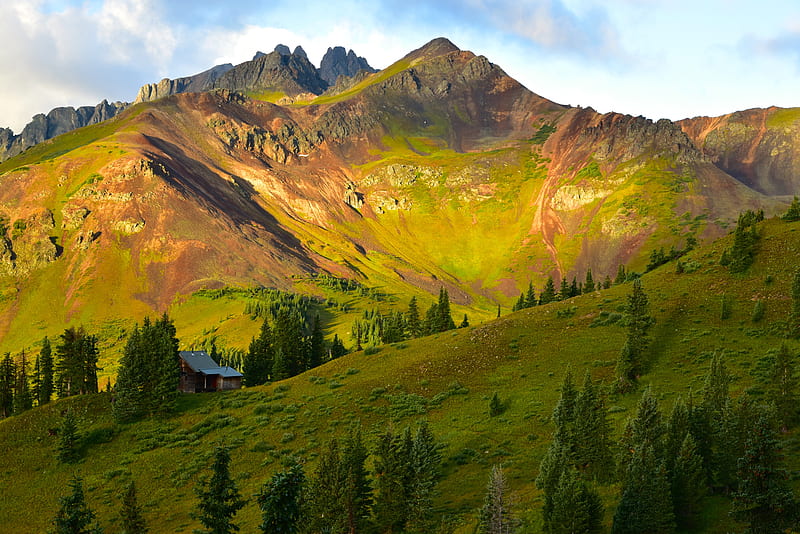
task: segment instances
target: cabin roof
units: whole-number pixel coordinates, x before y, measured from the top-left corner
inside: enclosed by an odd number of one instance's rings
[[[206,351],[180,351],[179,356],[193,371],[207,375],[218,375],[225,378],[238,377],[244,376],[233,368],[228,366],[221,367],[210,357]]]

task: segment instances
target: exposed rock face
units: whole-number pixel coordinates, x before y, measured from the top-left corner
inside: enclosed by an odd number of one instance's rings
[[[281,55],[291,55],[291,52],[287,45],[279,44],[274,48],[274,51],[279,53]],[[256,59],[258,58],[253,58]]]
[[[60,254],[61,250],[52,236],[55,226],[52,212],[45,209],[25,219],[19,219],[14,221],[10,228],[5,229],[5,235],[0,236],[0,273],[8,275],[24,276],[35,270],[43,267],[57,259]]]
[[[41,142],[83,126],[99,123],[115,116],[128,107],[127,103],[118,102],[110,103],[105,100],[95,106],[85,106],[77,108],[67,107],[61,107],[51,110],[47,115],[39,114],[33,117],[31,122],[25,126],[19,135],[14,135],[10,129],[0,129],[0,160],[8,159]]]
[[[224,74],[214,83],[214,87],[238,91],[260,91],[267,90],[284,92],[291,97],[303,93],[321,94],[327,87],[327,83],[318,76],[316,69],[303,55],[285,54],[275,51],[254,60],[238,65]]]
[[[336,46],[328,49],[321,61],[319,71],[319,76],[330,85],[334,85],[340,76],[352,77],[362,70],[372,73],[377,71],[370,66],[365,58],[357,56],[352,49],[346,52],[344,48],[340,46]]]
[[[171,80],[166,78],[155,84],[146,84],[140,88],[134,103],[147,102],[175,94],[187,92],[203,92],[214,88],[218,78],[233,68],[232,64],[222,64],[195,75]]]

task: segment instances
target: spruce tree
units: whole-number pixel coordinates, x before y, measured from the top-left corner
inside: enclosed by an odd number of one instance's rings
[[[628,296],[625,308],[625,323],[627,331],[626,339],[617,364],[618,389],[625,390],[630,389],[633,383],[644,371],[646,353],[650,343],[648,332],[654,323],[654,319],[649,314],[648,298],[641,285],[641,281],[637,279],[633,284],[632,293]]]
[[[793,359],[786,344],[782,344],[776,356],[771,372],[768,387],[769,398],[775,405],[779,419],[785,428],[792,426],[796,422],[798,410],[797,379],[794,373],[794,364]]]
[[[575,434],[575,421],[578,392],[573,383],[571,369],[567,369],[560,390],[560,398],[555,407],[551,418],[555,426],[554,437],[566,446],[570,452],[570,454],[574,453],[576,439]]]
[[[489,413],[490,417],[494,417],[498,416],[504,412],[504,406],[497,393],[495,391],[490,399],[489,406]]]
[[[124,492],[122,500],[122,505],[120,513],[120,522],[122,529],[121,534],[146,534],[149,530],[143,515],[141,507],[138,503],[136,487],[134,482],[130,481],[127,485]]]
[[[539,297],[539,304],[544,305],[556,301],[556,293],[554,283],[552,276],[549,276]]]
[[[402,532],[405,528],[409,515],[409,484],[412,474],[411,450],[414,444],[408,428],[404,433],[398,436],[389,430],[379,437],[374,453],[374,463],[373,478],[375,482],[374,504],[372,508],[377,529],[382,532]]]
[[[571,468],[573,464],[573,458],[567,446],[555,436],[540,464],[539,472],[535,480],[536,486],[544,493],[544,501],[542,509],[543,527],[544,532],[550,532],[553,526],[553,514],[556,504],[555,499],[559,482],[564,471]]]
[[[628,421],[621,440],[623,456],[620,462],[621,468],[630,465],[630,455],[637,450],[642,450],[646,445],[659,460],[664,459],[664,442],[667,430],[658,402],[649,386],[643,393],[638,405],[636,416]]]
[[[443,286],[440,290],[437,309],[436,323],[437,327],[436,332],[442,332],[448,330],[455,329],[455,324],[452,318],[448,292]]]
[[[599,494],[585,483],[573,467],[563,470],[553,497],[554,504],[550,524],[549,534],[570,534],[579,533],[592,534],[602,532],[602,524],[604,509]]]
[[[307,360],[307,365],[309,369],[317,367],[324,362],[325,348],[324,336],[322,330],[320,317],[318,313],[314,318],[309,343],[309,354]]]
[[[558,293],[558,300],[566,300],[572,297],[569,283],[566,278],[566,277],[562,277]]]
[[[28,383],[27,364],[27,359],[23,351],[17,369],[15,384],[15,390],[13,404],[15,414],[19,414],[32,408],[33,404],[33,400]]]
[[[349,518],[345,509],[346,475],[339,450],[338,440],[332,439],[321,456],[314,474],[310,482],[305,505],[308,511],[307,520],[310,532],[345,532]]]
[[[569,292],[569,296],[570,298],[578,296],[581,294],[581,290],[578,285],[577,279],[578,278],[574,277],[570,285]]]
[[[519,294],[519,296],[512,308],[512,311],[516,312],[526,308],[525,297],[525,296],[524,292]]]
[[[79,453],[78,448],[79,440],[77,420],[72,409],[67,409],[62,417],[61,423],[59,429],[59,441],[57,449],[57,459],[63,463],[73,463],[77,461],[79,457]]]
[[[441,476],[441,458],[440,447],[426,422],[422,421],[415,433],[410,453],[411,467],[410,480],[408,491],[410,513],[407,526],[413,532],[432,532],[434,526],[433,515],[433,500],[436,494],[436,487]]]
[[[744,454],[738,461],[738,489],[733,495],[732,516],[738,520],[748,524],[748,534],[768,534],[784,532],[792,523],[798,508],[788,481],[788,474],[782,467],[782,456],[776,433],[768,414],[762,413],[749,433]]]
[[[594,292],[596,289],[595,284],[593,278],[591,269],[588,269],[586,273],[586,277],[583,289],[583,293],[586,294]]]
[[[345,515],[345,523],[347,532],[353,534],[366,531],[368,526],[369,518],[369,509],[371,502],[371,489],[368,479],[368,473],[366,467],[366,462],[368,455],[367,449],[363,442],[360,424],[352,425],[342,447],[341,468],[343,487],[343,508]]]
[[[301,466],[295,462],[288,470],[273,475],[269,482],[265,483],[256,497],[257,502],[262,514],[262,522],[259,528],[263,534],[294,534],[300,532],[302,515],[302,499],[305,477]]]
[[[702,458],[699,454],[694,440],[688,431],[674,460],[674,465],[671,477],[671,490],[674,512],[677,524],[682,529],[691,529],[695,526],[697,517],[701,511],[701,504],[706,494],[706,487],[707,479]]]
[[[464,315],[463,319],[459,325],[459,328],[466,328],[470,326],[470,325],[467,314],[464,314]]]
[[[52,397],[54,390],[54,365],[51,345],[49,340],[46,336],[42,342],[42,346],[39,355],[40,381],[37,393],[37,401],[39,406],[49,403]]]
[[[272,365],[277,367],[277,353],[281,354],[283,360],[282,364],[285,369],[285,376],[277,377],[273,371],[273,381],[295,376],[306,369],[306,365],[303,348],[302,319],[295,314],[291,314],[286,310],[280,310],[276,316],[273,332],[276,362]]]
[[[529,285],[525,294],[524,307],[527,308],[533,307],[537,305],[537,300],[532,282],[529,282]]]
[[[13,414],[14,402],[14,393],[16,372],[14,362],[11,357],[10,353],[7,352],[0,363],[0,413],[4,417],[8,417]]]
[[[794,273],[792,283],[791,296],[792,294],[792,306],[788,322],[788,336],[794,338],[800,338],[800,267]]]
[[[207,534],[230,534],[239,530],[238,526],[233,523],[233,519],[237,512],[246,504],[241,497],[230,473],[230,457],[228,449],[223,446],[217,446],[215,450],[211,477],[204,478],[195,490],[199,503],[197,512],[192,516],[201,522]]]
[[[502,466],[494,465],[490,474],[483,506],[480,512],[480,522],[479,526],[481,534],[513,534],[517,529],[517,521],[513,512],[513,504],[510,494],[507,480],[503,471]]]
[[[586,371],[582,388],[578,394],[575,402],[574,419],[574,450],[575,464],[580,470],[596,480],[603,482],[608,481],[612,478],[614,471],[614,462],[611,437],[611,426],[604,400],[593,383],[590,373]]]
[[[74,475],[69,484],[72,493],[60,498],[60,506],[53,521],[54,527],[53,534],[102,534],[103,531],[95,521],[95,514],[86,504],[82,483],[82,479]]]
[[[347,354],[347,350],[344,346],[341,340],[338,336],[338,334],[334,334],[334,337],[331,344],[330,353],[330,359],[336,359],[346,354]]]
[[[607,274],[604,279],[603,283],[602,284],[603,289],[609,289],[612,285],[612,281],[609,275]]]
[[[792,203],[787,211],[782,217],[783,221],[791,222],[800,220],[800,199],[798,199],[798,196],[794,196]]]
[[[615,285],[623,283],[627,280],[627,275],[624,264],[623,266],[621,263],[618,267],[618,271],[616,276],[614,282]]]
[[[270,327],[269,320],[265,318],[260,329],[258,336],[252,339],[244,359],[242,370],[244,385],[249,387],[264,384],[270,379],[273,365],[274,365],[274,355],[272,329]]]
[[[439,332],[438,327],[438,323],[440,315],[438,309],[438,303],[433,303],[429,308],[426,313],[425,318],[422,324],[422,329],[423,335],[430,335]]]
[[[614,516],[611,534],[663,534],[672,533],[676,527],[670,485],[664,464],[658,457],[650,443],[645,443],[634,450],[627,471],[622,490],[622,495]]]
[[[731,379],[724,361],[724,356],[720,353],[714,353],[710,366],[705,379],[705,383],[703,393],[703,405],[712,418],[720,416],[724,406],[729,398],[729,386]]]
[[[73,327],[65,330],[61,335],[59,343],[56,347],[56,362],[55,369],[59,398],[78,394],[93,393],[98,392],[97,377],[97,363],[99,355],[97,348],[97,340],[95,336],[87,334],[82,327],[78,329]]]
[[[411,297],[406,314],[406,323],[408,335],[411,338],[419,338],[422,334],[422,326],[416,297]]]

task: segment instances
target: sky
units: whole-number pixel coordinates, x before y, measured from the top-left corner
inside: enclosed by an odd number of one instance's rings
[[[713,116],[753,107],[800,106],[800,2],[796,0],[409,0],[304,0],[300,2],[253,0],[0,0],[0,127],[11,127],[17,134],[33,115],[61,106],[95,105],[102,100],[131,102],[142,84],[194,74],[221,63],[237,64],[251,59],[256,51],[270,52],[277,45],[302,46],[316,66],[329,46],[343,46],[366,58],[373,67],[383,68],[436,37],[445,36],[459,47],[485,56],[531,90],[558,103],[673,120],[702,115]]]

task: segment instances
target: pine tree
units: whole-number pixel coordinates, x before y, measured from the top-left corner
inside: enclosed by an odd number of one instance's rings
[[[553,525],[553,512],[556,505],[555,500],[558,484],[564,471],[571,468],[573,461],[571,453],[566,445],[555,436],[540,464],[539,472],[535,480],[536,486],[544,493],[544,501],[542,509],[543,527],[544,532],[550,532]]]
[[[519,294],[519,296],[512,308],[512,311],[516,312],[526,308],[525,300],[525,296],[524,292]]]
[[[374,504],[372,508],[377,529],[381,532],[403,532],[409,517],[409,485],[412,474],[411,450],[413,446],[413,441],[410,435],[410,431],[407,427],[402,435],[397,436],[389,430],[380,437],[374,452],[374,466],[373,477],[375,484]]]
[[[642,450],[646,446],[660,459],[664,459],[664,441],[667,431],[658,402],[649,386],[643,393],[638,405],[636,416],[628,421],[621,440],[623,456],[620,462],[621,467],[630,465],[630,456],[637,450]]]
[[[418,306],[416,297],[411,297],[406,314],[406,321],[408,336],[411,338],[419,338],[422,334],[422,328]]]
[[[342,450],[341,468],[343,483],[343,505],[347,533],[353,534],[366,531],[369,519],[369,509],[371,502],[371,492],[366,465],[368,452],[363,442],[360,425],[356,424],[351,427],[345,440]]]
[[[709,370],[706,376],[703,394],[703,406],[712,418],[716,418],[721,415],[723,408],[729,397],[729,386],[731,379],[726,367],[723,356],[719,353],[714,353]]]
[[[489,406],[489,413],[490,417],[494,417],[498,416],[504,412],[504,406],[497,393],[495,391],[490,399]]]
[[[577,279],[578,278],[574,277],[570,285],[569,294],[570,298],[578,296],[581,294],[581,289],[578,284]]]
[[[782,344],[776,356],[770,377],[768,391],[770,400],[775,404],[778,416],[785,429],[791,426],[796,422],[798,410],[797,379],[794,373],[794,366],[793,359],[786,344]]]
[[[55,366],[56,380],[59,397],[64,397],[79,394],[94,393],[98,392],[97,377],[97,363],[99,355],[97,348],[97,340],[95,336],[87,334],[83,328],[75,329],[74,327],[65,330],[60,337],[60,341],[56,348],[57,362]]]
[[[459,325],[459,328],[466,328],[470,326],[470,325],[467,314],[464,314],[464,315],[463,319]]]
[[[549,276],[541,293],[539,297],[539,304],[544,305],[556,301],[556,295],[553,278]]]
[[[480,534],[513,534],[517,529],[517,521],[513,512],[513,504],[509,491],[507,480],[501,466],[495,465],[491,469],[483,507],[480,512]]]
[[[738,461],[738,489],[733,495],[733,503],[732,514],[734,518],[749,525],[747,532],[754,534],[768,534],[784,532],[795,517],[797,506],[791,489],[788,483],[788,473],[781,468],[782,458],[780,447],[773,426],[766,413],[762,413],[749,433],[744,454]]]
[[[726,250],[727,256],[727,266],[730,272],[735,273],[741,273],[747,270],[753,262],[756,254],[756,247],[759,237],[756,226],[760,218],[750,210],[740,215],[734,233],[734,242],[731,248]]]
[[[607,274],[604,279],[603,283],[602,284],[603,289],[609,289],[612,285],[612,281],[609,275]]]
[[[49,339],[45,337],[42,342],[42,346],[39,355],[39,386],[37,392],[37,401],[39,406],[49,403],[52,397],[54,390],[54,365],[51,346]]]
[[[800,338],[800,268],[798,268],[793,275],[792,288],[792,307],[788,322],[788,336],[794,338]]]
[[[558,293],[558,300],[566,300],[572,297],[569,283],[566,278],[566,277],[562,277]]]
[[[242,370],[244,385],[249,387],[264,384],[270,379],[272,370],[274,363],[273,340],[272,331],[270,327],[268,319],[265,319],[260,329],[258,336],[252,339],[244,359]]]
[[[0,412],[4,418],[13,415],[14,401],[14,392],[16,372],[14,363],[9,352],[7,352],[0,363]]]
[[[583,293],[586,294],[594,292],[596,289],[595,284],[593,278],[591,269],[588,269],[586,273],[586,277],[583,289]]]
[[[274,474],[270,481],[264,484],[256,497],[257,502],[262,514],[262,522],[259,528],[265,534],[293,534],[300,532],[302,513],[302,498],[305,479],[302,467],[295,463],[288,470]]]
[[[132,481],[127,484],[122,499],[122,505],[120,513],[120,521],[122,529],[122,534],[145,534],[149,531],[140,506],[138,502],[135,483]]]
[[[275,353],[275,362],[273,366],[277,366],[278,352],[282,355],[285,376],[279,378],[273,371],[273,381],[294,376],[305,370],[306,365],[303,348],[302,319],[284,310],[280,310],[276,316],[273,330]]]
[[[330,359],[336,359],[348,353],[342,342],[338,336],[338,334],[334,334],[334,337],[331,344],[330,353]]]
[[[95,521],[95,514],[87,505],[85,500],[81,478],[75,475],[69,483],[72,492],[68,495],[60,498],[60,507],[53,521],[55,528],[52,534],[102,534],[103,531]]]
[[[615,285],[623,283],[627,280],[627,274],[624,265],[619,265],[618,267],[618,271],[616,276],[614,282]]]
[[[532,282],[529,282],[529,285],[525,294],[524,303],[524,307],[527,308],[533,307],[537,305],[537,300]]]
[[[436,494],[436,487],[441,477],[441,457],[440,448],[427,422],[422,421],[416,431],[410,451],[411,468],[408,489],[409,506],[410,512],[407,524],[408,530],[412,532],[430,532],[434,530],[433,500]]]
[[[23,351],[17,369],[15,384],[15,390],[13,404],[13,409],[15,414],[19,414],[32,408],[33,402],[28,382],[27,367],[27,359]]]
[[[800,199],[795,195],[792,202],[787,212],[782,216],[783,221],[791,222],[800,220]]]
[[[671,479],[671,489],[674,512],[678,526],[683,529],[689,529],[694,528],[697,516],[701,510],[701,503],[706,494],[706,485],[707,479],[702,458],[699,454],[694,440],[688,431],[675,458]]]
[[[628,297],[625,309],[625,322],[627,330],[627,336],[617,364],[617,374],[619,382],[618,388],[624,391],[630,388],[633,382],[643,373],[645,364],[644,359],[650,342],[648,332],[654,323],[654,319],[648,314],[648,299],[641,286],[641,282],[638,278],[633,284],[632,292]]]
[[[426,313],[425,319],[422,324],[422,329],[423,335],[430,335],[439,332],[438,327],[438,317],[439,319],[438,304],[434,302],[429,308]]]
[[[440,332],[448,330],[455,329],[455,324],[452,318],[450,307],[449,295],[446,289],[443,286],[440,290],[437,309],[437,318],[436,322],[437,326],[437,332]]]
[[[307,365],[309,369],[317,367],[324,362],[325,348],[324,336],[322,330],[320,318],[318,313],[313,320],[311,334],[309,340],[309,354],[307,360]]]
[[[666,470],[650,443],[645,443],[633,451],[622,490],[622,495],[614,516],[611,534],[638,534],[642,533],[657,534],[665,534],[673,532],[675,528],[675,520],[670,486]]]
[[[600,481],[609,481],[614,473],[614,461],[611,442],[611,426],[603,397],[599,394],[592,380],[588,370],[585,374],[583,386],[575,401],[574,420],[574,454],[576,467],[582,472]]]
[[[339,450],[339,442],[333,438],[328,444],[327,448],[321,456],[315,472],[310,482],[306,502],[308,527],[311,532],[345,532],[348,519],[344,504],[346,489],[346,474]]]
[[[272,380],[277,381],[283,380],[292,377],[286,358],[282,349],[276,349],[273,360],[273,366],[271,372]]]
[[[578,392],[573,383],[571,369],[567,369],[560,390],[560,398],[555,407],[551,418],[555,426],[554,439],[558,440],[565,445],[572,455],[574,452],[576,440],[575,433],[575,421]]]
[[[79,439],[77,421],[74,413],[71,409],[67,409],[64,413],[59,430],[59,441],[57,449],[57,459],[63,463],[73,463],[77,461],[79,457],[78,445]]]
[[[598,533],[602,531],[602,522],[604,510],[599,494],[594,490],[588,487],[574,468],[569,468],[562,471],[553,499],[554,505],[550,523],[550,534]]]
[[[230,473],[230,456],[227,448],[218,445],[215,449],[211,477],[203,479],[195,491],[199,500],[198,511],[192,516],[200,521],[208,534],[229,534],[239,530],[238,526],[233,523],[233,519],[237,512],[246,504],[241,497]]]

